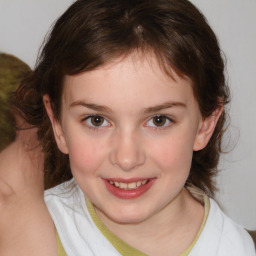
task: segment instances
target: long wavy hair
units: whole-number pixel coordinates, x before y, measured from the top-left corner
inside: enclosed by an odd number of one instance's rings
[[[181,76],[188,76],[192,81],[194,95],[198,102],[201,113],[204,118],[209,117],[219,106],[229,103],[229,90],[225,80],[224,71],[224,64],[221,51],[216,36],[199,10],[188,1],[184,0],[77,0],[55,23],[42,49],[35,68],[23,82],[14,96],[14,102],[21,115],[28,123],[39,128],[38,136],[45,153],[45,187],[49,188],[71,178],[72,174],[70,169],[68,156],[61,153],[57,148],[50,122],[43,104],[42,96],[48,94],[51,99],[53,111],[56,119],[60,121],[61,115],[61,101],[64,75],[73,75],[93,70],[121,56],[125,56],[135,51],[144,53],[153,52],[162,68],[168,73],[173,70]],[[204,190],[208,195],[213,195],[215,188],[214,177],[218,171],[217,166],[221,149],[222,136],[225,129],[226,112],[225,108],[213,134],[208,144],[204,149],[194,152],[190,174],[186,185],[192,184]]]

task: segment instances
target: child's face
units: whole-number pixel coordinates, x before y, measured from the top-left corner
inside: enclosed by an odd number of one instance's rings
[[[150,56],[146,59],[134,55],[90,72],[65,77],[62,105],[62,118],[61,125],[54,121],[55,134],[60,149],[65,153],[69,154],[71,167],[73,175],[82,190],[95,206],[98,212],[116,222],[127,223],[141,222],[161,211],[166,211],[176,205],[169,202],[181,200],[181,193],[190,171],[193,150],[198,150],[204,147],[209,139],[203,132],[205,128],[196,99],[194,98],[190,80],[176,76],[174,80],[162,71],[154,57]]]

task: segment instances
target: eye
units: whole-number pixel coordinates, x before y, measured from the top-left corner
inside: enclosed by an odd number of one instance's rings
[[[150,126],[159,128],[168,126],[169,125],[173,122],[172,121],[169,117],[162,115],[157,115],[153,117],[147,122],[146,126]]]
[[[108,126],[110,125],[108,121],[103,117],[99,115],[91,115],[89,116],[88,116],[84,119],[88,126],[95,127],[103,127]]]

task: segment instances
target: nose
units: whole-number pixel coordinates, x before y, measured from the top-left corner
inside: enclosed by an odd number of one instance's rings
[[[120,132],[120,133],[116,135],[112,142],[112,150],[110,156],[110,162],[114,165],[118,166],[120,168],[124,171],[130,171],[144,164],[146,158],[143,149],[141,141],[140,136],[134,132]]]

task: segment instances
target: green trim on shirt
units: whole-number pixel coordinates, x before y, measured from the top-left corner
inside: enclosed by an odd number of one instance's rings
[[[91,217],[95,224],[101,232],[109,241],[114,247],[121,255],[130,256],[145,256],[147,255],[143,253],[131,246],[126,243],[108,229],[98,216],[96,212],[95,211],[94,207],[91,202],[87,199],[86,200],[86,205],[89,213]]]
[[[87,208],[91,217],[95,224],[101,232],[109,241],[116,249],[121,255],[130,256],[147,256],[144,253],[127,244],[108,229],[98,216],[95,211],[94,207],[91,202],[87,199],[86,198],[86,202]],[[195,238],[188,248],[187,248],[185,252],[179,255],[181,256],[185,256],[189,255],[190,252],[194,246],[198,239],[205,225],[208,215],[210,206],[208,197],[205,195],[203,195],[204,207],[205,211],[204,218],[201,225],[199,230]]]
[[[185,256],[189,255],[189,254],[193,248],[201,234],[204,227],[209,213],[210,208],[210,204],[209,199],[205,194],[203,195],[204,205],[205,214],[204,212],[204,218],[201,225],[199,230],[195,238],[191,244],[190,245],[185,252],[184,252],[179,256]]]
[[[67,255],[63,247],[61,242],[57,231],[55,227],[56,234],[57,244],[57,246],[58,254],[56,255],[61,256],[67,256]]]
[[[89,213],[96,226],[97,226],[100,231],[108,240],[121,255],[128,256],[147,256],[144,253],[129,245],[122,240],[109,230],[105,225],[100,219],[96,213],[94,207],[91,202],[87,199],[86,200],[86,205]],[[204,210],[205,208],[204,218],[201,225],[199,230],[195,238],[188,248],[187,248],[185,252],[179,255],[181,256],[188,256],[191,251],[199,238],[204,227],[209,213],[210,205],[208,197],[204,194],[203,193]],[[61,242],[56,229],[57,244],[58,248],[58,256],[67,256]]]

